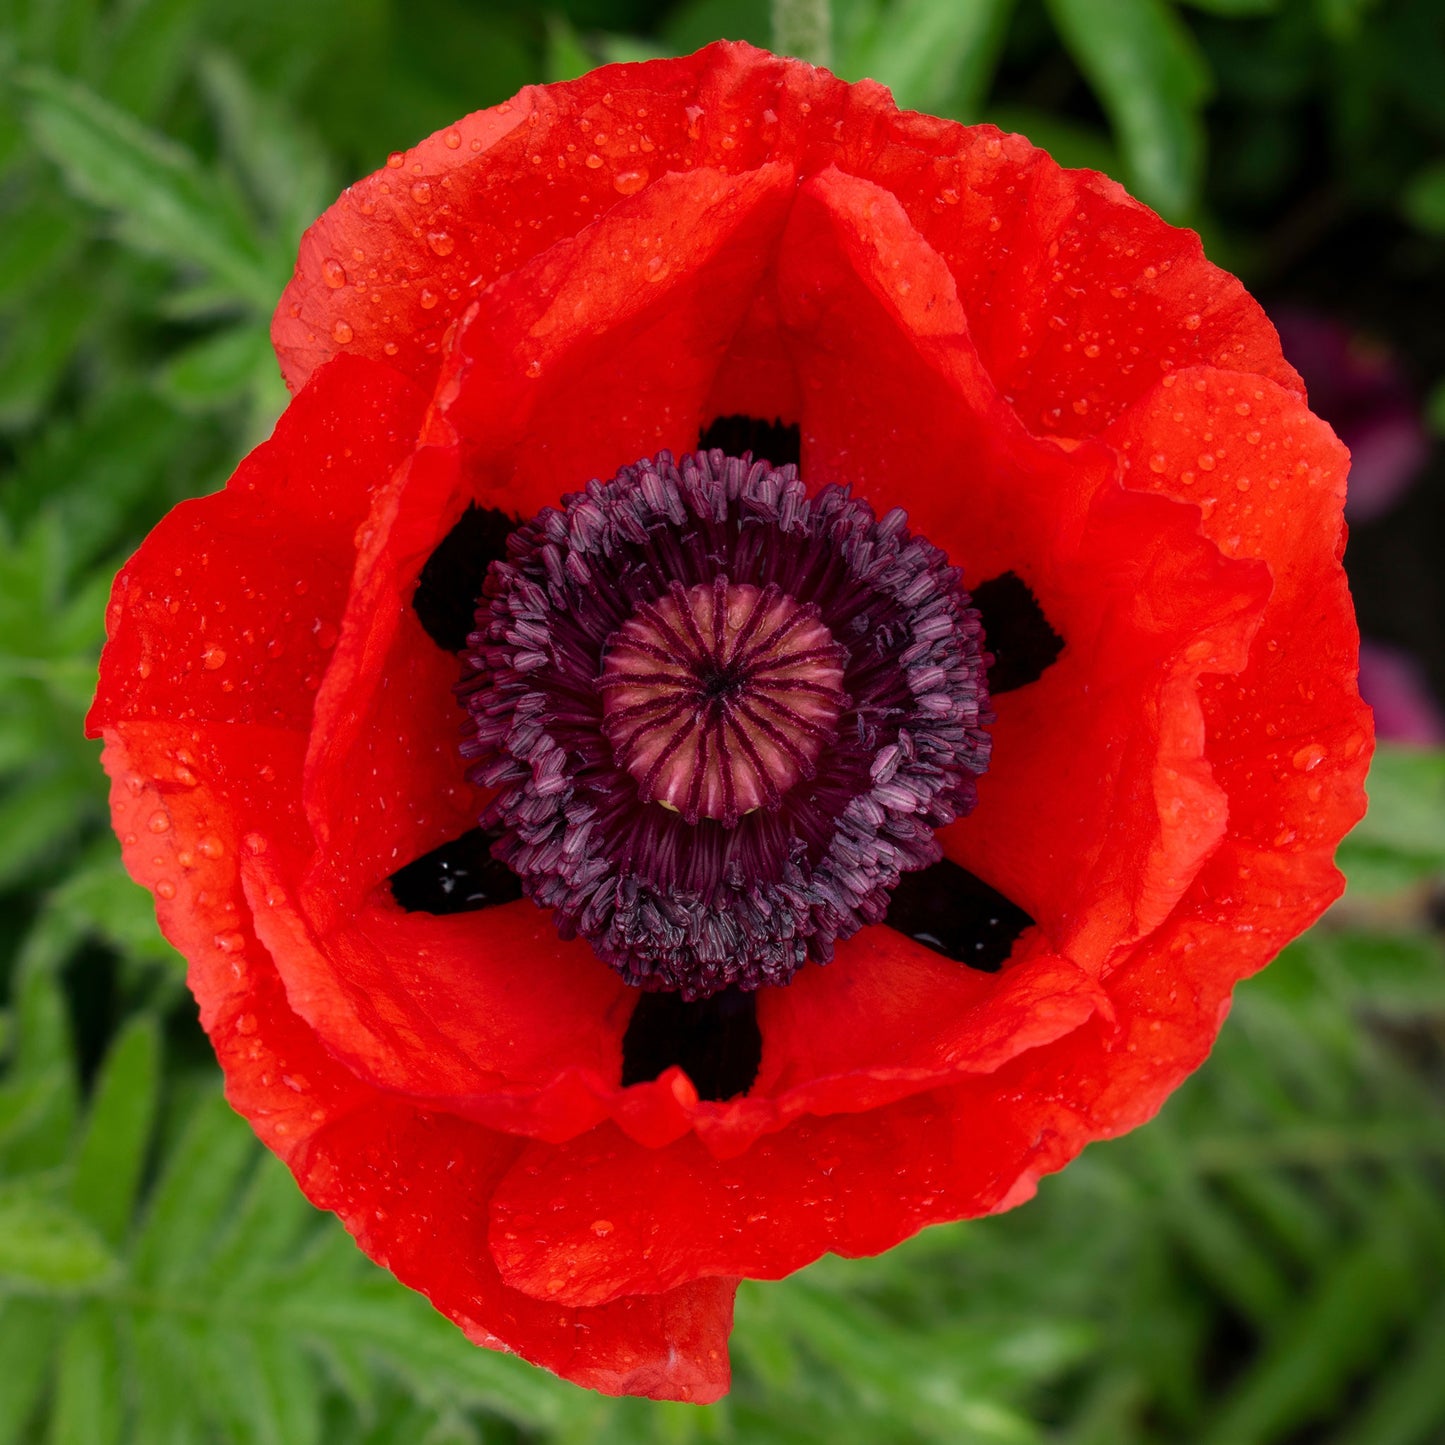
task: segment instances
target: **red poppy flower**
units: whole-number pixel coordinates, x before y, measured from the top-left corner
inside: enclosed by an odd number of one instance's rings
[[[930,1223],[1011,1207],[1084,1145],[1144,1121],[1208,1051],[1237,980],[1260,967],[1339,892],[1331,851],[1360,812],[1371,725],[1355,690],[1356,634],[1340,562],[1346,453],[1314,416],[1257,305],[1199,249],[1098,174],[1064,171],[1020,138],[896,111],[884,89],[722,43],[685,59],[611,67],[465,118],[351,188],[308,232],[273,331],[294,403],[222,493],[182,505],[163,520],[117,580],[92,727],[105,738],[116,829],[190,975],[236,1108],[367,1250],[470,1334],[600,1390],[709,1401],[727,1387],[726,1339],[737,1278],[782,1276],[822,1254],[875,1253]]]

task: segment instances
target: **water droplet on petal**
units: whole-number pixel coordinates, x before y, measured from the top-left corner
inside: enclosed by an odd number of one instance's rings
[[[447,148],[455,150],[459,148],[461,144],[461,134],[455,129],[450,129],[443,135],[443,141]]]
[[[525,373],[527,377],[534,379],[540,376],[542,372],[542,366],[539,360],[534,360],[529,361],[525,369]]]
[[[1305,746],[1296,751],[1293,756],[1292,761],[1295,768],[1304,772],[1311,772],[1323,762],[1327,755],[1326,749],[1321,745],[1314,743]]]
[[[207,670],[217,670],[225,664],[227,657],[225,650],[212,644],[206,648],[202,656],[203,667]]]
[[[338,320],[334,325],[332,334],[335,341],[340,344],[345,345],[351,342],[354,334],[352,326],[344,320]]]
[[[614,188],[622,195],[630,195],[634,194],[645,186],[649,177],[647,171],[638,169],[630,169],[617,172],[613,179]]]
[[[321,269],[323,281],[329,288],[338,289],[344,286],[347,282],[347,274],[341,263],[332,257],[323,261]]]
[[[176,887],[170,880],[162,879],[155,884],[155,892],[158,897],[167,901],[173,899],[176,895]]]
[[[435,292],[425,287],[420,294],[419,301],[423,309],[433,309],[438,303],[439,297]]]
[[[155,834],[161,834],[166,832],[170,829],[171,821],[167,813],[158,809],[156,812],[152,813],[148,821],[148,829]]]
[[[428,232],[427,239],[429,247],[436,255],[444,257],[452,253],[455,247],[455,242],[452,236],[444,231]]]

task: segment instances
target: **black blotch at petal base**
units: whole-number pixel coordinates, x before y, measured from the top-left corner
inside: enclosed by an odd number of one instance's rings
[[[750,451],[756,459],[765,460],[775,468],[800,464],[800,429],[797,424],[784,423],[779,420],[769,421],[743,415],[731,415],[717,418],[701,431],[698,445],[700,450],[721,449],[730,456],[738,456]]]
[[[946,859],[923,869],[903,874],[891,896],[886,921],[892,927],[946,957],[983,971],[994,972],[1002,967],[1019,935],[1035,920],[1021,908],[967,870]]]
[[[1035,681],[1056,660],[1065,643],[1053,630],[1030,588],[1011,570],[970,589],[972,600],[981,615],[985,646],[995,659],[988,672],[989,695],[996,696]]]
[[[691,1079],[701,1100],[722,1101],[746,1093],[755,1079],[761,1059],[762,1042],[757,1020],[755,992],[731,988],[709,998],[686,1003],[676,992],[648,992],[640,995],[623,1039],[622,1086],[651,1081],[672,1065],[679,1065]]]
[[[523,896],[520,881],[511,870],[491,856],[491,847],[498,835],[476,827],[407,864],[390,877],[390,886],[396,902],[407,911],[446,915],[473,911],[515,901]]]
[[[427,634],[443,649],[457,654],[465,649],[469,634],[475,629],[475,610],[489,563],[506,557],[506,539],[521,523],[500,510],[480,508],[473,502],[433,551],[421,571],[411,604]]]

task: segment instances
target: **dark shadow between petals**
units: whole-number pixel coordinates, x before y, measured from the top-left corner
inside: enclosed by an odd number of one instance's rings
[[[755,992],[731,988],[709,998],[689,1003],[673,992],[649,992],[640,995],[623,1040],[622,1086],[651,1081],[673,1065],[681,1067],[693,1083],[701,1100],[721,1101],[745,1094],[757,1075],[761,1057],[762,1041],[757,1019]]]
[[[411,862],[395,872],[389,880],[395,902],[408,911],[445,915],[474,911],[515,901],[523,896],[520,880],[511,870],[491,856],[491,846],[498,835],[476,827]]]
[[[506,538],[520,523],[500,510],[480,508],[473,502],[434,550],[421,570],[412,604],[424,629],[437,645],[450,652],[459,653],[465,649],[468,637],[475,627],[475,610],[489,563],[506,557]]]
[[[1036,597],[1019,576],[1010,571],[970,589],[973,602],[982,617],[985,646],[995,659],[988,672],[989,695],[996,696],[1035,681],[1059,657],[1065,642],[1051,627]]]
[[[886,921],[893,928],[945,957],[985,972],[996,972],[1006,962],[1019,935],[1036,921],[1021,908],[967,870],[946,859],[923,869],[904,874],[891,896]]]
[[[800,464],[800,427],[796,424],[785,423],[777,419],[770,421],[743,415],[729,415],[714,419],[700,434],[698,446],[701,451],[719,448],[732,457],[751,451],[755,459],[767,460],[774,468]]]

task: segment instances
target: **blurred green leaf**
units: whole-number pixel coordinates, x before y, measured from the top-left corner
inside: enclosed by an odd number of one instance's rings
[[[586,48],[576,30],[565,16],[549,13],[546,18],[546,46],[543,67],[544,78],[549,82],[572,80],[595,68],[596,57]]]
[[[164,396],[180,410],[210,410],[227,406],[248,392],[262,374],[276,368],[267,332],[259,325],[241,324],[213,333],[175,354],[158,372],[158,384]]]
[[[1369,801],[1368,813],[1341,845],[1337,859],[1353,888],[1380,891],[1401,887],[1436,874],[1445,874],[1445,752],[1382,744],[1376,750],[1366,785]]]
[[[156,1111],[159,1086],[159,1036],[154,1019],[145,1015],[132,1019],[115,1038],[96,1083],[85,1127],[79,1138],[69,1189],[69,1203],[77,1215],[87,1221],[112,1247],[121,1243],[132,1213]]]
[[[1206,13],[1226,18],[1249,18],[1273,14],[1279,11],[1285,0],[1180,0],[1183,4]]]
[[[41,1190],[13,1186],[0,1189],[0,1286],[58,1292],[97,1286],[114,1272],[117,1262],[99,1235],[69,1209],[45,1197]]]
[[[49,1302],[25,1297],[0,1295],[0,1360],[5,1365],[0,1371],[0,1445],[10,1445],[18,1441],[44,1391],[50,1373],[58,1323],[58,1313]]]
[[[1183,220],[1194,212],[1202,178],[1204,147],[1202,108],[1212,86],[1208,68],[1188,28],[1164,0],[1047,0],[1059,34],[1100,99],[1118,137],[1129,185],[1170,220]]]
[[[895,0],[878,17],[865,44],[851,48],[846,61],[849,73],[866,74],[889,86],[901,108],[935,112],[946,110],[971,119],[986,93],[1014,0]]]
[[[49,1445],[122,1445],[124,1425],[124,1388],[118,1341],[112,1320],[99,1302],[89,1302],[72,1318],[61,1342],[57,1364]]]
[[[687,54],[718,38],[745,40],[764,48],[771,45],[771,0],[686,0],[668,10],[659,33],[672,53]]]
[[[1021,134],[1046,151],[1060,164],[1067,167],[1093,169],[1117,178],[1122,169],[1118,153],[1109,137],[1098,130],[1060,119],[1046,112],[1020,107],[990,108],[984,118],[1003,130]]]
[[[1416,173],[1402,193],[1401,206],[1407,218],[1422,231],[1435,236],[1445,236],[1445,162],[1438,162]]]
[[[36,144],[53,161],[77,194],[112,213],[119,237],[129,246],[181,266],[195,267],[225,287],[234,301],[269,313],[290,268],[276,256],[267,257],[233,198],[189,151],[147,129],[129,115],[78,84],[36,70],[25,77],[23,87],[29,99],[27,116]]]
[[[202,83],[217,120],[223,144],[249,194],[270,221],[285,251],[293,252],[304,229],[336,198],[337,189],[328,157],[311,128],[275,98],[259,92],[232,57],[212,49],[203,55],[199,68]]]
[[[1425,416],[1430,429],[1438,436],[1445,436],[1445,379],[1441,379],[1432,387],[1425,403]]]

